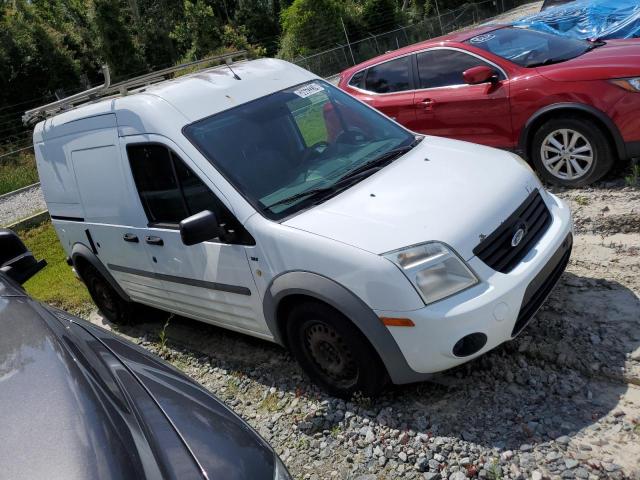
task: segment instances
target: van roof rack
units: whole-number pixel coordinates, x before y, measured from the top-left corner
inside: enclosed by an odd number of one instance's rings
[[[87,102],[111,95],[126,95],[128,91],[165,80],[167,76],[179,71],[195,67],[214,64],[218,65],[231,63],[236,59],[246,59],[247,52],[242,50],[181,64],[152,72],[113,84],[111,84],[111,78],[109,68],[106,64],[101,67],[104,78],[104,84],[39,107],[26,111],[22,117],[23,124],[28,125],[52,115],[68,110]]]

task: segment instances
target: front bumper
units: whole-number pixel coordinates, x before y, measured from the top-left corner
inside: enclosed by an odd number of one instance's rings
[[[418,310],[407,312],[375,311],[379,317],[410,318],[415,327],[388,327],[409,365],[417,374],[430,374],[454,367],[476,357],[517,336],[531,319],[556,284],[568,262],[572,244],[572,221],[569,209],[564,202],[547,192],[544,197],[552,216],[552,222],[547,231],[517,266],[508,275],[494,271],[475,256],[468,263],[481,280],[478,285],[451,297]],[[462,338],[475,333],[487,336],[484,346],[471,355],[461,356],[453,354],[454,347]],[[392,378],[397,376],[390,372]]]

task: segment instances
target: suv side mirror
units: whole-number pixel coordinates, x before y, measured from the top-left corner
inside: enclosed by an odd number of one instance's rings
[[[185,219],[180,222],[179,226],[182,242],[186,245],[193,245],[216,238],[222,235],[223,231],[219,224],[215,213],[208,210],[204,210]]]
[[[22,284],[32,277],[48,264],[43,260],[37,261],[16,233],[8,229],[0,228],[0,271],[16,282]]]
[[[498,75],[496,71],[492,68],[488,66],[477,66],[469,69],[463,72],[463,78],[466,83],[470,85],[474,85],[479,84],[490,82],[496,82],[498,79]]]

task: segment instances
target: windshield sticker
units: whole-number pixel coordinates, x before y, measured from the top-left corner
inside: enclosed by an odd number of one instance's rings
[[[294,91],[293,93],[302,98],[306,98],[314,94],[324,91],[323,87],[316,83],[312,83]]]
[[[470,39],[471,44],[472,43],[476,43],[477,44],[484,43],[493,39],[496,37],[494,34],[487,34],[479,35]]]

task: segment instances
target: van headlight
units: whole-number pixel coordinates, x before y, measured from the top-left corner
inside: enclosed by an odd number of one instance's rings
[[[450,296],[477,284],[479,280],[460,257],[450,248],[440,242],[430,242],[386,253],[383,256],[398,266],[414,286],[426,304],[432,303]]]

